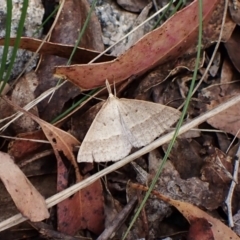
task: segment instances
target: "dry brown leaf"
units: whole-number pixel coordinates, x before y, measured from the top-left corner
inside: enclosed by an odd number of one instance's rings
[[[159,28],[146,35],[141,39],[130,49],[124,54],[119,57],[115,60],[109,62],[84,65],[77,65],[56,67],[55,71],[56,75],[67,77],[72,82],[83,89],[90,89],[104,85],[106,79],[108,79],[110,83],[122,81],[132,76],[140,75],[156,66],[157,65],[162,64],[183,54],[196,39],[199,22],[197,15],[198,11],[198,1],[195,0],[194,2],[175,14]],[[203,2],[203,18],[205,23],[209,19],[213,11],[220,0],[211,1],[205,0]]]
[[[225,59],[222,64],[221,75],[220,83],[223,84],[220,86],[222,91],[221,93],[221,96],[225,96],[230,84],[233,79],[234,72],[233,70],[233,66],[229,59]]]
[[[97,180],[97,181],[76,193],[71,197],[61,202],[57,205],[57,222],[59,231],[70,235],[74,235],[78,231],[86,228],[95,234],[99,234],[103,231],[104,227],[104,218],[105,220],[104,212],[104,208],[103,191],[101,183],[101,180]],[[54,153],[57,157],[57,191],[59,192],[65,189],[69,186],[69,171],[64,164],[58,152]],[[82,181],[84,177],[79,176],[78,182]]]
[[[40,54],[49,55],[53,55],[61,57],[68,59],[70,56],[75,46],[74,45],[58,43],[49,41],[51,42],[44,42],[40,50],[39,51]],[[77,47],[72,59],[75,62],[81,64],[86,64],[96,57],[100,54],[100,52],[92,50],[79,47]],[[20,41],[19,48],[28,50],[34,52],[36,52],[39,47],[42,44],[42,40],[36,39],[35,38],[21,37]],[[115,57],[114,56],[106,55],[107,54],[100,56],[96,62],[112,61],[111,60],[115,59]],[[10,46],[14,46],[16,39],[14,38],[10,38],[10,42],[9,44]],[[0,39],[0,45],[4,45],[4,43],[5,39]]]
[[[12,86],[14,88],[13,89],[9,95],[12,101],[16,103],[20,106],[24,106],[30,102],[35,99],[34,91],[36,88],[38,84],[38,80],[36,75],[34,71],[32,71],[27,73],[19,79],[16,85]],[[9,131],[13,131],[14,134],[17,134],[36,130],[37,125],[32,119],[27,116],[21,116],[18,120],[11,125]],[[9,117],[10,116],[15,113],[15,110],[10,106],[2,99],[0,99],[0,119],[4,119]],[[36,106],[29,110],[36,115],[38,115],[38,111]],[[5,121],[1,121],[0,125],[3,126],[5,123]]]
[[[239,137],[240,136],[238,133],[238,132],[240,128],[240,120],[239,118],[240,106],[239,104],[235,104],[235,105],[220,113],[211,118],[208,119],[207,122],[208,123],[215,128],[226,132],[231,134],[235,136],[237,133]],[[212,109],[218,105],[224,102],[225,102],[233,96],[226,96],[226,97],[219,98],[221,99],[211,101],[210,105],[206,106],[208,110]]]
[[[71,135],[68,133],[36,117],[31,116],[41,127],[50,143],[51,143],[52,147],[58,150],[58,151],[62,151],[64,154],[77,169],[77,165],[73,153],[73,148],[78,145],[80,145],[79,141]]]
[[[43,143],[32,141],[26,141],[28,140],[27,139],[46,140],[46,138],[42,130],[36,130],[38,131],[24,133],[18,134],[15,139],[9,142],[8,147],[8,153],[15,158],[15,161],[24,157],[26,157],[33,153],[43,145]],[[26,140],[20,140],[17,138],[22,138],[26,139]]]
[[[236,69],[240,72],[240,50],[239,46],[240,38],[240,29],[238,28],[236,28],[233,33],[231,37],[225,44],[225,46],[227,50],[229,56],[232,62]]]
[[[162,201],[165,198],[165,201],[177,208],[184,216],[190,223],[190,224],[195,221],[199,218],[202,218],[207,220],[211,226],[211,229],[213,233],[214,237],[215,240],[229,239],[234,240],[239,240],[239,237],[227,226],[219,220],[211,216],[200,209],[191,204],[167,198],[166,199],[163,195],[162,197]]]
[[[232,175],[233,169],[231,158],[219,149],[209,146],[208,154],[209,154],[204,160],[205,164],[203,166],[201,170],[201,178],[202,180],[210,183],[210,184],[214,184],[216,190],[217,186],[217,185],[221,185],[222,190],[227,185],[224,183],[229,183],[233,179]]]
[[[14,88],[11,94],[11,100],[15,103],[22,107],[29,103],[30,102],[35,99],[35,97],[34,92],[38,84],[38,79],[35,72],[31,71],[32,72],[27,73],[19,79]],[[32,131],[36,130],[37,126],[36,121],[35,123],[32,119],[25,115],[26,116],[21,116],[18,120],[13,123],[13,126],[16,133],[19,133]],[[38,111],[36,106],[31,109],[31,112],[35,114],[36,115],[38,115]]]
[[[211,229],[211,225],[206,219],[202,218],[196,218],[196,220],[194,221],[192,221],[188,234],[187,240],[215,240],[213,234],[213,233]]]
[[[229,11],[234,22],[238,24],[239,26],[240,22],[240,2],[235,0],[231,0],[230,2],[229,0]]]
[[[41,127],[44,133],[54,149],[60,151],[62,151],[64,154],[75,168],[76,172],[76,176],[79,177],[78,165],[77,165],[74,154],[73,153],[73,148],[78,145],[80,145],[79,141],[70,134],[66,132],[39,118],[38,117],[14,104],[9,100],[5,97],[2,97],[5,101],[18,110],[25,113],[26,114],[38,123]]]
[[[44,199],[42,196],[35,188],[17,166],[8,154],[0,152],[0,177],[13,200],[19,210],[22,214],[24,216],[28,218],[34,222],[41,221],[49,217],[49,213]]]
[[[221,26],[224,12],[225,4],[225,0],[220,0],[212,14],[210,19],[207,25],[205,27],[204,25],[203,34],[203,40],[202,44],[206,47],[212,44],[212,42],[217,42],[219,37],[219,34],[221,30]],[[230,37],[236,25],[232,20],[227,11],[227,13],[225,21],[222,32],[221,41],[226,42]]]
[[[198,219],[206,219],[210,225],[214,238],[214,240],[221,240],[225,239],[238,240],[240,239],[235,232],[234,232],[227,226],[219,220],[211,216],[195,206],[189,203],[176,200],[170,198],[163,195],[158,192],[153,190],[152,193],[153,194],[158,198],[170,204],[176,208],[182,213],[184,217],[188,220],[190,224],[195,222]],[[148,191],[148,188],[138,184],[130,183],[130,186],[137,189],[144,191]]]
[[[185,179],[198,176],[203,162],[200,152],[202,146],[196,141],[193,139],[180,139],[180,138],[176,140],[174,145],[169,156],[169,158],[182,178]],[[168,143],[163,145],[163,149],[166,153],[168,147]]]

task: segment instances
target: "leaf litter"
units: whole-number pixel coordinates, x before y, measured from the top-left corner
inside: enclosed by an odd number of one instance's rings
[[[103,203],[101,200],[102,198],[100,194],[102,191],[100,181],[95,183],[83,190],[76,193],[73,197],[62,202],[58,206],[58,228],[65,233],[72,234],[76,233],[77,229],[83,229],[87,227],[95,233],[100,233],[102,229],[102,225],[101,225],[103,217]],[[71,135],[39,118],[34,115],[15,105],[5,98],[3,99],[11,105],[24,113],[29,116],[40,125],[47,139],[48,139],[52,146],[57,160],[58,166],[57,190],[60,191],[64,189],[64,186],[67,187],[68,181],[67,182],[68,169],[64,165],[62,158],[58,152],[59,151],[65,155],[72,165],[74,169],[75,173],[76,183],[84,179],[81,175],[73,153],[73,147],[79,144],[78,140]],[[68,210],[67,214],[65,211],[66,207]],[[91,203],[91,208],[87,207]],[[68,221],[72,224],[69,226]]]
[[[233,231],[227,227],[228,214],[224,201],[228,192],[232,174],[235,154],[238,147],[238,139],[233,142],[228,153],[225,152],[239,130],[238,111],[238,104],[226,111],[216,115],[194,129],[194,134],[190,131],[176,141],[172,152],[155,189],[168,197],[161,197],[179,209],[183,216],[179,216],[169,205],[155,198],[150,198],[141,215],[130,233],[129,238],[136,239],[142,237],[158,238],[175,235],[180,237],[179,232],[185,230],[181,239],[229,239],[240,239]],[[122,210],[134,199],[140,202],[142,198],[141,192],[130,194],[127,184],[129,180],[143,184],[148,186],[161,161],[162,155],[167,147],[167,143],[157,150],[136,160],[132,165],[128,165],[108,175],[104,180],[104,188],[100,180],[57,205],[57,229],[69,235],[75,235],[80,230],[85,230],[86,236],[99,235],[104,229],[109,230],[108,235],[121,236],[127,227],[129,220],[121,221],[112,229],[103,224],[105,219],[111,222],[113,218],[123,219],[128,215],[132,216],[131,209],[126,213]],[[166,31],[162,30],[163,45],[166,49],[157,61],[163,64],[154,68],[154,64],[145,66],[135,74],[134,69],[123,68],[119,70],[135,75],[140,73],[141,77],[135,76],[123,86],[116,84],[116,89],[120,98],[115,98],[117,105],[124,99],[130,102],[136,102],[138,110],[143,100],[154,101],[156,106],[167,105],[167,109],[179,108],[187,93],[192,71],[195,63],[196,35],[191,35],[191,41],[185,46],[183,36],[179,35],[180,42],[187,48],[185,56],[175,57],[171,61],[163,56],[177,56],[176,43],[171,51],[166,39],[173,38],[181,29],[178,23],[183,19],[189,22],[189,17],[184,17],[184,11],[197,9],[197,1],[193,1],[189,6],[173,16],[162,28],[172,22],[168,36]],[[66,95],[57,94],[52,106],[47,106],[49,110],[39,107],[39,119],[31,115],[41,126],[52,145],[57,163],[57,186],[54,190],[60,192],[76,182],[80,182],[96,172],[104,168],[103,164],[83,163],[77,164],[75,157],[77,152],[76,145],[82,145],[92,122],[96,121],[101,114],[100,105],[106,108],[106,103],[99,103],[98,99],[94,99],[72,116],[62,122],[58,128],[40,119],[50,120],[68,106],[74,96],[78,97],[80,93],[79,89],[73,85],[74,95],[64,89]],[[187,122],[239,93],[238,81],[239,77],[236,48],[239,29],[236,25],[237,19],[230,4],[230,14],[227,18],[223,32],[222,45],[209,73],[192,99],[185,122]],[[204,15],[209,21],[204,24],[204,39],[203,52],[198,77],[200,78],[212,53],[212,45],[218,37],[223,11],[224,1],[203,2],[209,7]],[[18,141],[13,141],[14,145],[9,147],[9,153],[13,154],[20,163],[26,161],[26,157],[37,155],[41,150],[49,149],[50,145],[44,144],[35,145],[21,143],[17,146]],[[52,43],[47,43],[43,51],[48,59],[48,53],[53,53],[62,57],[66,56],[69,46],[72,42],[62,42],[52,39]],[[102,79],[93,75],[94,69],[91,73],[87,88],[103,85],[109,73],[115,74],[115,70],[107,73]],[[37,139],[44,139],[43,132],[31,129],[23,131],[19,136],[31,137]],[[121,154],[113,150],[109,158],[102,158],[111,166],[112,155],[120,160],[122,152],[127,156],[130,150],[126,148],[116,148]],[[233,214],[238,214],[239,188],[237,184],[232,201],[232,208]],[[152,131],[154,136],[151,140],[147,141],[145,130],[150,125],[143,125],[144,131],[139,131],[138,138],[146,144],[152,140],[161,133]],[[34,50],[38,43],[33,39],[22,39],[22,47]],[[51,76],[51,68],[47,69],[49,64],[43,61],[43,67],[38,74]],[[107,119],[111,116],[119,124],[119,116],[114,115],[112,109],[114,105],[110,104],[109,114],[105,114]],[[179,227],[174,224],[175,220],[183,221],[185,217],[191,224]],[[6,133],[15,136],[18,132],[11,125]],[[99,65],[109,64],[113,58],[106,56]],[[143,52],[135,47],[139,42],[130,49],[134,55]],[[152,42],[158,43],[154,39],[155,30],[147,35]],[[86,88],[79,85],[82,75],[78,75],[79,81],[75,82],[77,78],[69,79],[82,88]],[[87,59],[91,60],[95,53],[80,50],[88,55]],[[99,145],[97,141],[91,146],[92,151],[97,151]],[[12,115],[0,105],[1,110],[0,114]],[[75,58],[76,63],[83,64],[85,60]],[[42,160],[48,162],[53,160],[53,155]],[[114,76],[109,82],[118,82],[119,78]],[[103,215],[109,214],[114,209],[114,216],[108,217]],[[82,69],[98,65],[81,65]],[[140,60],[149,60],[144,53]],[[60,39],[61,33],[56,30],[56,37]],[[47,226],[52,227],[54,223],[49,220]],[[109,141],[109,146],[119,142]],[[46,89],[50,87],[52,83],[47,82]],[[127,51],[113,62],[126,55]],[[169,126],[177,120],[167,122]],[[142,100],[131,100],[127,98],[137,98]],[[48,237],[53,237],[53,233],[49,232]],[[227,50],[228,58],[224,50],[224,45]],[[65,10],[72,8],[68,4]],[[110,130],[108,134],[112,135],[114,131]],[[60,20],[60,31],[63,24]],[[97,97],[107,97],[103,94]],[[3,149],[7,145],[3,142]],[[191,54],[186,58],[187,52]],[[9,93],[10,100],[13,95]],[[104,146],[104,151],[109,150]],[[101,43],[98,37],[97,43]],[[72,165],[66,158],[71,160]],[[121,79],[126,80],[126,76]],[[60,52],[64,49],[65,53]]]
[[[201,219],[205,219],[205,220],[208,224],[210,228],[214,238],[209,238],[218,240],[223,239],[232,239],[236,240],[240,238],[228,227],[220,221],[217,219],[209,215],[200,209],[193,205],[189,203],[176,200],[172,199],[161,194],[156,191],[153,191],[153,194],[157,196],[160,199],[172,205],[178,209],[185,217],[190,223],[190,224],[194,224]],[[202,237],[209,233],[208,232],[204,227],[200,232],[194,231],[195,235],[193,239],[203,239]],[[129,184],[132,186],[141,190],[147,190],[147,188],[143,186],[135,184]],[[200,220],[199,227],[204,224]],[[197,236],[198,233],[201,237]],[[192,231],[191,234],[193,234]]]
[[[64,5],[54,30],[51,35],[51,41],[63,44],[74,44],[77,38],[79,33],[76,29],[79,29],[84,24],[84,20],[87,18],[87,14],[90,8],[86,0],[78,2],[78,0],[71,1],[66,1]],[[51,121],[60,114],[63,108],[65,103],[70,100],[77,96],[80,92],[74,85],[67,81],[64,88],[57,89],[53,95],[48,98],[46,98],[38,104],[38,108],[42,119],[47,121]],[[68,61],[67,58],[61,58],[57,56],[47,55],[43,55],[40,62],[36,73],[39,80],[39,83],[35,91],[36,98],[38,96],[48,89],[58,84],[59,79],[55,78],[52,73],[52,70],[56,65],[67,64]],[[100,29],[100,25],[95,15],[92,15],[90,19],[91,29],[87,28],[86,33],[86,38],[81,39],[80,44],[81,47],[86,48],[93,49],[97,51],[103,51],[103,46]],[[71,12],[71,16],[69,16],[69,11]],[[51,98],[51,101],[48,99]]]

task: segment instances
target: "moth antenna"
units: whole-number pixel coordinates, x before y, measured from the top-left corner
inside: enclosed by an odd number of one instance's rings
[[[117,96],[116,93],[116,85],[114,81],[114,96],[116,97]]]
[[[107,90],[108,90],[109,95],[112,94],[112,91],[109,83],[107,79],[106,78],[106,82],[105,82]]]

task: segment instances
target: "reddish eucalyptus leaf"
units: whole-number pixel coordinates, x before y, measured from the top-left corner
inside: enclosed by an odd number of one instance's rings
[[[44,42],[39,51],[40,54],[51,55],[53,55],[61,57],[68,59],[70,56],[74,48],[74,45],[63,44],[54,42]],[[78,46],[75,53],[73,56],[72,60],[80,64],[84,64],[89,62],[100,54],[100,52],[92,50],[79,47]],[[19,48],[27,50],[34,52],[36,52],[42,43],[42,40],[26,37],[21,37],[20,41]],[[108,55],[105,54],[98,59],[97,62],[109,61],[114,59],[115,57]],[[9,45],[14,46],[16,38],[12,38],[11,37]],[[0,45],[4,45],[4,43],[5,39],[0,39]]]
[[[188,234],[188,240],[215,240],[213,234],[212,230],[211,229],[211,224],[206,220],[208,219],[202,218],[195,218],[191,223],[191,225]]]
[[[104,208],[103,191],[101,181],[97,179],[97,181],[83,189],[74,194],[71,198],[66,199],[57,205],[57,213],[58,229],[59,231],[70,235],[74,235],[79,230],[87,229],[96,234],[99,234],[103,231],[105,218],[104,213]],[[58,168],[57,187],[58,192],[63,190],[67,188],[68,184],[68,175],[69,171],[62,162],[63,161],[58,161]]]
[[[7,190],[11,196],[14,202],[18,209],[22,214],[24,216],[28,218],[34,222],[41,221],[49,217],[49,213],[45,201],[43,197],[35,188],[31,183],[14,162],[8,154],[0,152],[0,178],[4,184]]]
[[[162,64],[177,57],[178,57],[186,51],[196,39],[198,32],[199,21],[198,14],[198,1],[196,0],[194,2],[182,10],[178,12],[167,21],[160,27],[146,35],[124,54],[112,61],[103,63],[98,63],[83,65],[59,66],[55,68],[55,74],[59,76],[63,76],[68,78],[72,82],[83,89],[90,89],[104,85],[107,78],[110,83],[122,81],[132,76],[140,75],[149,70],[157,65]],[[208,21],[219,0],[203,0],[203,20],[205,24]]]
[[[21,140],[17,139],[20,138],[31,139],[42,140],[46,140],[46,138],[42,130],[38,130],[36,131],[24,133],[21,133],[16,136],[17,138],[11,141],[10,142],[8,146],[8,153],[12,156],[14,157],[15,161],[17,161],[32,154],[38,150],[43,144],[43,143],[31,141]]]

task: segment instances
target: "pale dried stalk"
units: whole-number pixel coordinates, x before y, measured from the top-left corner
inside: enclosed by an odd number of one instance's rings
[[[48,208],[53,206],[64,200],[83,188],[88,186],[100,178],[122,167],[128,163],[134,160],[164,144],[170,141],[174,134],[174,130],[156,140],[147,146],[108,167],[86,179],[81,182],[74,185],[54,195],[46,200]],[[238,95],[226,102],[198,117],[190,122],[185,124],[181,127],[179,131],[179,135],[197,126],[203,122],[219,113],[240,102],[240,95]],[[19,214],[18,214],[0,223],[0,231],[2,231],[20,223],[28,219]]]
[[[221,26],[219,36],[214,49],[213,53],[205,70],[201,78],[198,82],[193,91],[192,92],[191,96],[195,95],[194,94],[198,89],[200,85],[201,85],[209,71],[210,67],[211,67],[214,60],[216,54],[219,48],[223,34],[224,25],[226,21],[226,17],[228,8],[228,0],[225,0],[225,3],[223,15]],[[177,108],[180,109],[184,107],[185,101],[184,102],[180,107]],[[208,87],[210,87],[214,86],[212,85]]]
[[[61,84],[46,91],[37,98],[32,101],[23,107],[23,110],[24,108],[27,112],[29,110],[45,98],[54,92],[55,90],[59,88],[67,82],[66,80],[65,82],[61,83]],[[5,130],[9,125],[20,117],[25,113],[22,112],[18,112],[12,115],[13,119],[8,122],[3,126],[0,128],[0,132]],[[2,122],[7,119],[0,119],[0,122]],[[8,116],[7,120],[9,118]]]
[[[234,224],[232,212],[232,201],[233,195],[235,188],[238,183],[238,175],[239,167],[240,149],[240,145],[236,154],[235,167],[234,165],[233,178],[230,187],[227,197],[225,201],[226,207],[227,205],[228,215],[229,227],[232,228],[234,227]]]

